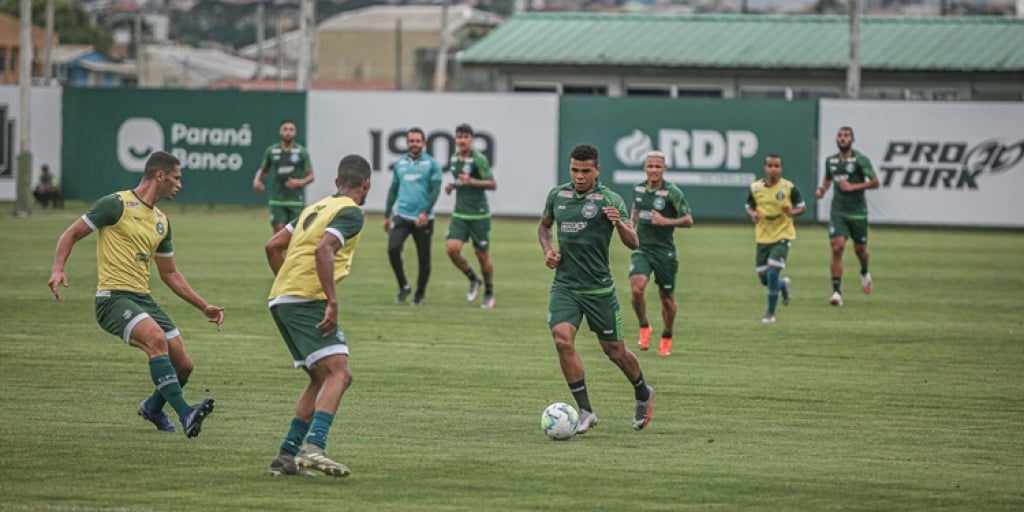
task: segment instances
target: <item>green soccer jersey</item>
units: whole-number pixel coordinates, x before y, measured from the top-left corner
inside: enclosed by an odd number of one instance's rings
[[[637,251],[659,256],[676,258],[674,239],[675,228],[671,226],[657,226],[652,224],[650,219],[652,211],[657,211],[664,217],[674,219],[692,213],[679,186],[665,181],[660,189],[647,189],[647,182],[643,181],[634,185],[634,202],[637,212],[637,228],[640,244]]]
[[[864,190],[848,192],[840,190],[839,183],[846,180],[852,183],[863,183],[877,176],[871,162],[866,156],[854,149],[852,158],[844,159],[839,153],[829,156],[825,162],[826,177],[833,180],[833,198],[831,208],[832,212],[851,217],[867,217],[867,208]]]
[[[270,146],[265,150],[261,167],[266,169],[266,173],[270,175],[270,197],[269,204],[273,206],[304,206],[304,187],[293,189],[288,188],[285,184],[290,178],[301,179],[306,178],[306,170],[312,167],[309,154],[305,147],[294,141],[289,149],[284,149],[279,142]]]
[[[584,293],[603,293],[613,290],[614,285],[609,268],[609,244],[615,228],[602,211],[603,206],[612,206],[620,211],[622,222],[629,222],[623,198],[609,188],[599,184],[593,189],[584,193],[576,193],[571,182],[552,188],[547,197],[543,215],[554,220],[552,228],[556,230],[561,261],[556,271],[552,287],[562,286]]]
[[[478,187],[464,187],[456,187],[455,207],[451,216],[469,220],[488,218],[490,215],[489,206],[485,190]],[[469,158],[462,158],[457,151],[451,157],[448,170],[452,175],[457,185],[461,174],[466,174],[475,179],[490,179],[493,175],[487,158],[481,153],[472,149]]]

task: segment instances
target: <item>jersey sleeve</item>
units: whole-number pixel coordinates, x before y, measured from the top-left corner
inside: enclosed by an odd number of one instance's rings
[[[443,175],[443,170],[439,162],[436,158],[430,157],[432,167],[430,175],[430,181],[442,181]]]
[[[304,171],[312,168],[311,156],[310,155],[307,148],[303,147],[301,154],[305,165],[303,169]]]
[[[490,179],[493,175],[489,162],[486,157],[478,153],[474,155],[474,162],[476,166],[480,179]]]
[[[794,184],[791,189],[790,197],[792,205],[799,206],[803,204],[804,202],[802,195],[798,187]]]
[[[616,193],[609,191],[605,195],[606,199],[606,203],[608,206],[612,206],[619,210],[620,216],[623,222],[630,222],[630,212],[627,210],[626,205],[622,197]]]
[[[167,226],[166,229],[166,235],[157,247],[155,253],[157,256],[164,257],[169,257],[173,255],[172,230],[170,220],[166,219]]]
[[[545,218],[554,219],[554,199],[558,191],[558,186],[550,190],[547,196],[542,214]]]
[[[681,189],[676,188],[672,192],[673,205],[680,217],[684,216],[691,213],[690,208]]]
[[[752,188],[748,190],[748,195],[745,204],[753,210],[757,210],[757,205],[756,200],[753,193],[753,189]]]
[[[270,164],[271,164],[272,146],[268,146],[264,151],[261,162],[261,169],[265,169],[269,170]]]
[[[860,164],[862,171],[867,181],[876,177],[876,173],[871,162],[867,157],[862,154],[858,154],[858,160]]]
[[[825,159],[824,164],[824,174],[825,178],[831,180],[833,179],[833,175],[831,171],[831,168],[829,164],[829,159],[830,161],[831,157],[829,157]]]
[[[353,207],[342,208],[336,215],[326,229],[326,232],[331,234],[341,240],[343,244],[349,239],[359,233],[363,227],[365,219],[363,211],[359,208]]]
[[[121,217],[124,209],[124,205],[120,196],[116,194],[111,194],[98,200],[83,216],[84,220],[94,230],[98,230],[99,228],[117,223]]]

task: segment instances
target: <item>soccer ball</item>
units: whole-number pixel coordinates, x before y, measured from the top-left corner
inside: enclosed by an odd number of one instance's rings
[[[576,410],[569,404],[558,402],[550,405],[543,411],[541,419],[541,425],[543,433],[552,440],[565,440],[574,436],[576,432],[579,416]]]

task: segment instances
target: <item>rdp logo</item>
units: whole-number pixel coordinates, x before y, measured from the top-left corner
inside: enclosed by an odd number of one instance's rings
[[[750,158],[757,153],[759,142],[756,133],[743,130],[730,130],[723,133],[715,130],[695,130],[661,129],[658,133],[658,147],[666,156],[667,168],[697,169],[721,169],[738,170],[742,168],[743,159]],[[620,138],[615,145],[615,153],[621,163],[628,166],[642,166],[647,153],[655,148],[651,137],[637,128],[630,135]]]
[[[164,134],[161,125],[153,119],[137,117],[126,119],[118,130],[117,145],[117,154],[119,162],[125,170],[135,172],[143,172],[148,158],[153,152],[163,149],[164,145]]]
[[[407,151],[406,138],[407,130],[393,130],[385,135],[382,130],[370,130],[372,162],[372,169],[381,170]],[[426,133],[425,147],[424,151],[435,157],[443,167],[448,163],[448,159],[456,149],[454,136],[453,132],[439,130]],[[473,149],[481,152],[488,160],[492,168],[497,165],[495,141],[493,135],[487,132],[476,131],[474,135]]]

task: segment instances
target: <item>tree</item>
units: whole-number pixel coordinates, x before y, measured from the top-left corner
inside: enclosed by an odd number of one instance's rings
[[[97,50],[104,52],[108,51],[112,42],[111,37],[99,27],[92,23],[88,15],[80,5],[70,0],[54,0],[54,29],[61,44],[86,44],[94,46]],[[32,0],[32,20],[35,25],[43,28],[45,21],[45,6],[46,0]],[[19,0],[0,0],[0,11],[20,18]]]

